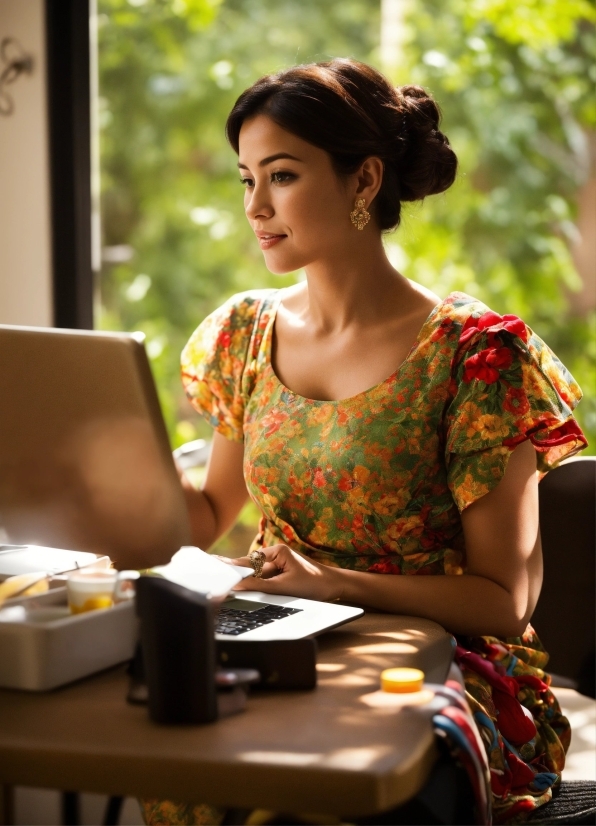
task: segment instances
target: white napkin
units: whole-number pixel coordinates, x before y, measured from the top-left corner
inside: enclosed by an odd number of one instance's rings
[[[232,590],[235,585],[245,578],[254,574],[253,569],[229,564],[193,546],[183,546],[172,558],[167,565],[154,567],[152,571],[179,585],[210,597],[219,597],[224,596]]]

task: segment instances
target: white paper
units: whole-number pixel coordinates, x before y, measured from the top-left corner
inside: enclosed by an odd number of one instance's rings
[[[253,569],[226,563],[196,547],[190,546],[183,546],[172,558],[168,565],[154,567],[152,571],[177,584],[210,597],[219,597],[224,596],[232,590],[235,585],[245,578],[254,574]]]

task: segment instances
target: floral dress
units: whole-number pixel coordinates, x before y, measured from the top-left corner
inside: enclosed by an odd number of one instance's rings
[[[340,402],[307,399],[286,388],[275,374],[271,360],[273,328],[281,291],[270,290],[238,294],[209,316],[194,333],[182,354],[182,379],[191,402],[225,438],[244,443],[244,472],[247,488],[262,515],[252,549],[283,543],[321,564],[390,575],[460,575],[466,572],[466,552],[460,512],[499,484],[512,450],[525,439],[533,441],[541,474],[587,444],[571,413],[582,396],[577,383],[544,342],[516,316],[500,316],[464,293],[452,293],[432,310],[403,364],[382,383]],[[457,657],[465,678],[468,699],[488,751],[495,820],[514,819],[549,800],[560,778],[571,731],[548,687],[549,678],[543,670],[548,658],[530,625],[522,637],[503,640],[491,637],[458,639]]]

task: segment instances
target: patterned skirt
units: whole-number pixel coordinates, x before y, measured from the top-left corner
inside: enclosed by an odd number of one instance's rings
[[[467,700],[486,749],[490,771],[494,823],[523,823],[530,811],[550,801],[559,784],[571,738],[571,730],[567,718],[562,715],[558,702],[550,689],[550,676],[544,672],[549,657],[532,627],[528,625],[523,636],[504,640],[493,637],[461,638],[456,651],[456,659],[463,673]]]

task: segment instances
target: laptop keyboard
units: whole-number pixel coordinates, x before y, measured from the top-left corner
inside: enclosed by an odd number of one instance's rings
[[[227,608],[221,608],[216,618],[215,629],[216,633],[236,636],[294,614],[298,613],[303,610],[268,604],[261,608],[249,611]]]

